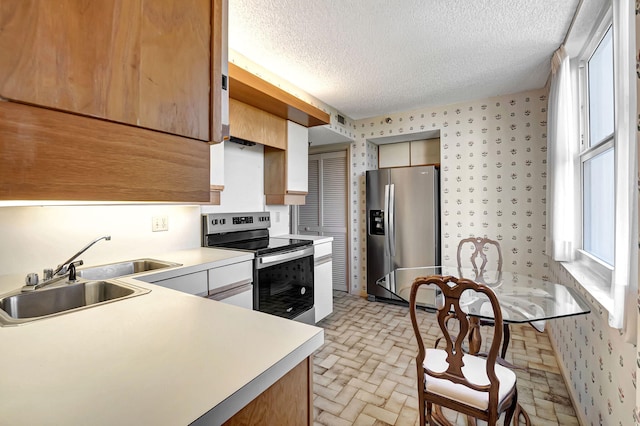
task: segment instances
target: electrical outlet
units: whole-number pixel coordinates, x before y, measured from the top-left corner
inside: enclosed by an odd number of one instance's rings
[[[168,231],[168,216],[166,215],[162,215],[158,216],[153,216],[152,219],[152,232],[167,231]]]

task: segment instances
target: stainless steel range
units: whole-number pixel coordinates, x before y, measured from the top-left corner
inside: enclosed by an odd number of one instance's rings
[[[270,212],[253,212],[251,213],[226,213],[206,214],[202,215],[202,246],[245,251],[250,251],[255,254],[253,279],[254,309],[259,311],[314,325],[314,278],[313,274],[314,262],[314,248],[311,240],[269,237]]]

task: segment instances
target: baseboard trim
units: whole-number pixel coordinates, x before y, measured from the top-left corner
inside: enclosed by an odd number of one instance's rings
[[[552,327],[547,326],[545,331],[547,332],[549,339],[551,345],[556,359],[556,362],[567,387],[568,392],[576,413],[577,418],[580,426],[588,425],[587,419],[584,416],[584,414],[581,409],[582,407],[578,399],[574,389],[571,383],[570,376],[563,362],[559,357],[559,352],[554,339],[553,334]]]

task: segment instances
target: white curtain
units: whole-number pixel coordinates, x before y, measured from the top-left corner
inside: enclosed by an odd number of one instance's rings
[[[638,213],[637,196],[636,109],[637,89],[635,67],[635,11],[633,2],[627,0],[613,1],[614,43],[614,66],[615,73],[616,116],[615,120],[616,132],[615,167],[616,172],[615,183],[616,187],[615,238],[614,270],[612,288],[613,308],[609,315],[609,323],[611,327],[622,329],[627,341],[635,343],[637,339],[637,327],[638,267],[636,253],[638,249],[637,222]]]
[[[574,241],[575,229],[575,212],[574,207],[576,200],[574,175],[576,168],[578,148],[576,116],[574,110],[574,99],[572,92],[570,61],[562,45],[554,54],[552,60],[552,70],[548,112],[548,130],[547,165],[548,169],[547,202],[547,231],[546,252],[554,261],[569,261],[573,260],[575,245]]]

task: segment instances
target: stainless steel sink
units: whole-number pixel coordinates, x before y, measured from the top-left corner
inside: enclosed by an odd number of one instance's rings
[[[0,325],[16,325],[101,305],[107,303],[150,293],[150,290],[115,280],[98,280],[96,281],[85,281],[29,292],[15,292],[7,294],[0,298]]]
[[[77,270],[77,277],[92,280],[102,280],[130,275],[154,270],[179,266],[182,264],[146,258],[122,262],[108,264],[85,268]]]

